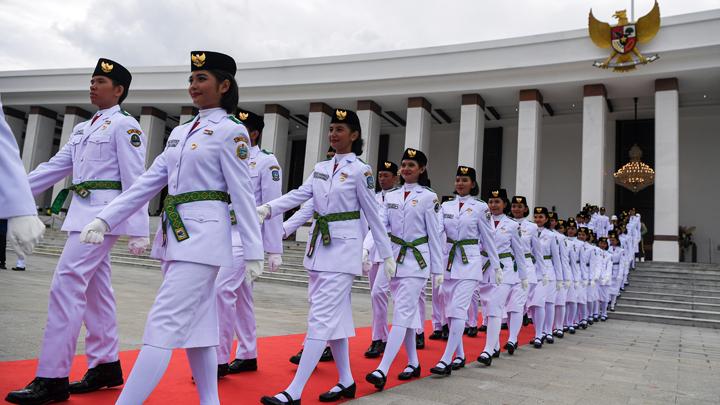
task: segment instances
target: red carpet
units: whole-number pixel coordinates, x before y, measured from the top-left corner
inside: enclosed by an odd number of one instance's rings
[[[258,404],[261,396],[275,394],[285,388],[293,378],[297,366],[288,362],[288,358],[298,351],[305,335],[286,335],[260,338],[258,342],[259,358],[259,371],[227,376],[219,382],[221,402],[231,404]],[[176,350],[166,373],[146,404],[197,404],[199,400],[191,379],[191,374],[187,360],[182,350]],[[358,386],[357,397],[368,395],[376,392],[375,388],[364,380],[365,375],[376,368],[380,359],[366,359],[363,355],[370,343],[370,327],[356,329],[357,336],[350,340],[350,359],[355,380]],[[8,391],[24,387],[34,376],[37,360],[0,362],[0,393],[3,399]],[[338,381],[334,362],[320,363],[305,389],[302,400],[306,404],[318,403],[318,395],[332,387]],[[445,341],[426,340],[426,348],[419,351],[423,377],[430,375],[429,370],[440,359],[445,347]],[[89,394],[71,396],[70,404],[113,404],[120,393],[120,387]],[[463,337],[468,365],[474,362],[484,346],[485,334],[480,332],[476,338]],[[390,371],[386,389],[400,384],[396,377],[406,364],[406,357],[402,348]],[[121,352],[120,356],[126,379],[137,356],[137,350]],[[71,372],[71,380],[81,378],[86,369],[85,356],[77,356]],[[519,345],[526,345],[534,335],[533,326],[523,327],[519,337]],[[501,331],[501,346],[505,344],[508,331]],[[426,330],[432,331],[429,320],[426,324]]]

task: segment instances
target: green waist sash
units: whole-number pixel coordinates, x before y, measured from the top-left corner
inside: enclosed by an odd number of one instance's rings
[[[499,259],[510,258],[512,259],[514,263],[513,262],[514,271],[517,271],[517,265],[514,261],[515,259],[512,253],[508,252],[503,252],[505,253],[501,253],[498,255]],[[501,262],[500,264],[501,268],[504,268],[504,266]]]
[[[230,203],[230,197],[228,193],[221,191],[207,190],[209,191],[196,191],[184,193],[176,195],[167,195],[164,201],[164,209],[165,217],[163,221],[163,241],[166,242],[166,236],[167,222],[169,222],[177,241],[182,242],[190,237],[177,210],[177,206],[186,203],[202,201],[221,201],[226,203]]]
[[[86,198],[91,194],[91,190],[122,190],[122,185],[120,181],[102,180],[91,180],[71,185],[71,186],[60,191],[53,202],[51,208],[51,212],[55,214],[59,213],[67,198],[70,192],[71,191],[75,191],[77,195],[82,198]]]
[[[477,245],[480,241],[477,239],[470,239],[460,240],[456,241],[450,238],[447,238],[447,243],[453,244],[452,245],[449,252],[448,263],[446,271],[451,271],[452,266],[454,259],[456,250],[459,249],[460,251],[462,262],[464,265],[469,263],[463,246],[472,245]]]
[[[341,221],[356,220],[360,219],[360,211],[350,211],[348,212],[332,213],[324,215],[320,215],[318,212],[314,212],[313,217],[315,220],[313,231],[312,233],[310,246],[308,250],[307,257],[312,257],[318,236],[322,235],[322,242],[325,246],[331,244],[331,237],[329,229],[329,223]]]
[[[530,258],[534,264],[536,261],[535,257],[530,253],[525,253],[525,258]]]
[[[552,259],[552,255],[544,255],[543,258],[545,260],[550,260]]]
[[[390,237],[391,242],[401,246],[396,262],[399,264],[403,263],[405,257],[408,249],[411,249],[414,256],[421,269],[425,269],[427,265],[421,253],[416,247],[422,244],[428,243],[428,237],[426,236],[422,237],[410,242],[407,242],[400,238],[388,232],[388,236]]]

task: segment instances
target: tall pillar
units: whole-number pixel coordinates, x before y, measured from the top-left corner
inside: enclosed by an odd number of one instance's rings
[[[286,157],[287,155],[289,123],[289,110],[278,104],[266,104],[264,114],[264,127],[261,142],[262,148],[273,152],[277,160],[284,170],[287,166]],[[290,176],[283,176],[286,179]]]
[[[374,171],[378,164],[379,143],[381,123],[381,108],[378,104],[371,100],[361,100],[357,102],[357,112],[361,127],[364,144],[363,153],[360,157],[369,164]]]
[[[80,108],[72,106],[66,106],[61,134],[60,147],[61,148],[68,142],[75,126],[81,122],[88,120],[92,115],[92,113]],[[72,174],[54,185],[52,194],[53,201],[59,192],[70,185],[72,181]],[[65,204],[66,208],[70,204],[70,199],[67,199]]]
[[[331,119],[331,114],[335,113],[327,104],[320,102],[314,102],[310,104],[306,142],[303,177],[305,179],[311,174],[317,162],[325,159],[326,154],[329,144],[327,135],[329,126]]]
[[[600,206],[605,206],[604,196],[605,176],[608,175],[605,161],[606,139],[606,129],[608,113],[606,100],[607,96],[606,87],[602,84],[584,85],[583,114],[582,151],[581,168],[581,205],[587,203]]]
[[[655,80],[655,170],[654,203],[654,226],[653,261],[679,262],[678,232],[679,226],[679,116],[678,83],[677,78],[669,78]]]
[[[478,94],[464,94],[462,97],[458,151],[458,165],[463,165],[475,168],[481,179],[482,167],[485,121],[485,103],[483,98]]]
[[[405,148],[417,148],[424,152],[429,158],[430,154],[429,152],[431,128],[431,119],[430,112],[432,107],[429,101],[423,97],[412,97],[408,99],[408,104],[406,121]]]
[[[542,128],[542,107],[543,99],[541,93],[536,89],[521,90],[519,94],[518,119],[518,142],[516,170],[516,194],[526,196],[530,207],[534,207],[537,203],[538,191],[537,184],[539,176],[540,158],[539,154]]]
[[[28,173],[41,163],[50,159],[52,153],[53,141],[57,120],[57,113],[44,107],[38,106],[32,106],[29,115],[24,143],[22,160],[25,168]],[[40,194],[35,197],[36,204],[41,207],[45,207],[50,205],[51,192],[49,191]]]
[[[22,111],[9,107],[3,106],[3,111],[7,122],[17,142],[21,154],[22,156],[23,144],[23,134],[25,130],[26,126],[26,114]]]
[[[178,120],[179,125],[183,124],[194,118],[195,115],[197,115],[197,110],[195,107],[191,106],[183,106],[181,109],[181,113],[179,117],[179,122]]]
[[[146,151],[146,159],[145,166],[149,167],[157,156],[163,151],[165,144],[166,121],[167,115],[165,112],[151,106],[145,106],[141,108],[140,126],[146,137],[147,142]],[[153,214],[160,209],[161,199],[160,193],[149,202],[148,211]]]

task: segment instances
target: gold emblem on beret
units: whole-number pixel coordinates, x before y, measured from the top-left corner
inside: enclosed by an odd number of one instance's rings
[[[347,111],[346,111],[338,109],[336,111],[336,116],[338,120],[345,120],[347,116]]]
[[[109,73],[113,70],[114,66],[114,65],[104,61],[102,61],[101,64],[101,70],[105,73]]]
[[[416,150],[412,149],[408,149],[407,153],[409,157],[414,158],[416,156],[417,152]]]
[[[492,191],[491,193],[493,198],[494,196],[495,198],[499,197],[499,191]]]
[[[535,212],[538,213],[542,213],[542,208],[538,207],[536,209],[535,207]]]
[[[522,203],[523,200],[521,199],[523,198],[517,197],[516,200],[517,203]]]
[[[392,164],[389,162],[384,162],[384,164],[385,168],[389,169],[390,168]]]
[[[205,64],[206,58],[206,56],[204,52],[201,54],[192,54],[191,57],[191,61],[193,65],[197,67],[201,67]]]
[[[463,175],[467,174],[469,169],[466,167],[460,167],[460,171]]]
[[[249,116],[249,114],[245,112],[239,112],[238,115],[239,119],[243,121],[247,120]]]

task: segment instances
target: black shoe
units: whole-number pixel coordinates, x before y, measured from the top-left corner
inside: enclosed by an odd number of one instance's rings
[[[225,364],[220,364],[218,365],[217,374],[217,378],[219,379],[229,374],[229,367],[228,363],[223,363]]]
[[[387,378],[385,374],[380,370],[374,370],[374,371],[366,375],[366,381],[373,384],[378,391],[382,391],[387,382]],[[375,372],[380,373],[380,378],[374,374]]]
[[[0,265],[0,269],[4,270],[7,269],[6,265],[7,264],[3,263],[1,264]]]
[[[615,307],[612,307],[608,309],[612,312],[615,312]]]
[[[497,358],[501,357],[500,356],[500,351],[498,350],[494,350],[492,357]]]
[[[581,329],[586,330],[588,325],[588,322],[586,320],[582,320],[580,324],[580,328],[583,328]]]
[[[557,330],[557,334],[556,336],[561,339],[564,338],[564,334],[563,330]]]
[[[430,340],[441,340],[442,338],[442,331],[440,330],[436,330],[427,338]]]
[[[63,378],[49,378],[37,377],[23,389],[12,391],[6,395],[5,400],[11,403],[30,405],[38,405],[47,403],[64,401],[68,399],[70,395],[69,388],[69,380],[67,377]]]
[[[568,326],[564,326],[562,330],[563,332],[567,332],[569,331],[569,327]]]
[[[405,368],[409,368],[413,371],[407,372],[404,371],[399,374],[398,375],[398,379],[402,381],[408,380],[412,378],[416,378],[420,377],[421,369],[420,364],[416,367],[408,364]]]
[[[442,328],[442,340],[446,340],[446,342],[449,338],[449,326],[448,324],[444,324]]]
[[[576,332],[576,331],[575,327],[569,327],[568,333],[569,332],[571,334],[575,334]]]
[[[508,328],[508,324],[506,323],[502,323],[501,326],[501,330],[507,330]]]
[[[228,374],[234,374],[242,372],[252,371],[256,371],[258,369],[257,364],[257,359],[256,358],[252,359],[236,359],[231,362],[228,369]]]
[[[302,355],[303,349],[302,349],[295,355],[290,357],[289,361],[294,364],[299,365],[300,360]]]
[[[381,340],[374,340],[371,344],[367,351],[363,354],[367,358],[375,358],[379,357],[383,354],[385,349],[386,343]]]
[[[523,319],[522,326],[526,326],[529,325],[530,321],[530,318],[529,318],[526,313],[523,317]]]
[[[433,374],[443,376],[450,376],[452,371],[452,366],[451,366],[446,363],[442,361],[438,362],[444,366],[445,367],[438,367],[436,366],[431,368],[430,371]]]
[[[319,361],[322,362],[329,362],[334,360],[332,352],[330,348],[331,347],[326,347],[323,352],[321,356]]]
[[[469,327],[465,327],[463,333],[463,335],[468,335],[469,329]]]
[[[548,335],[547,334],[543,334],[540,339],[543,344],[544,344],[546,340]]]
[[[486,332],[487,330],[487,326],[485,325],[481,325],[478,330],[481,332]]]
[[[554,339],[552,335],[546,335],[546,339],[545,339],[548,344],[554,344]]]
[[[600,319],[601,322],[605,322],[607,319],[607,317],[606,316],[602,316]]]
[[[452,371],[453,370],[458,370],[465,367],[466,363],[466,362],[465,358],[457,357],[456,357],[451,364]],[[459,362],[455,362],[455,360],[460,360]]]
[[[597,322],[601,319],[597,316],[594,316],[593,318],[594,322]]]
[[[537,349],[541,349],[543,345],[543,343],[542,339],[538,338],[536,338],[532,341],[533,347]]]
[[[24,267],[13,267],[12,270],[15,271],[24,271],[27,269]]]
[[[594,323],[594,321],[592,317],[589,317],[587,321],[588,325],[593,325]]]
[[[329,391],[320,395],[319,398],[320,402],[334,402],[339,400],[344,397],[345,398],[354,398],[356,394],[356,384],[354,383],[347,388],[339,383],[335,386],[340,388],[340,391]]]
[[[267,396],[263,396],[260,401],[263,405],[282,405],[286,404],[293,405],[301,405],[301,399],[294,400],[287,392],[283,391],[281,393],[288,401],[282,401],[274,397]]]
[[[416,334],[416,349],[420,350],[425,348],[425,338],[424,333],[419,333],[421,334]]]
[[[483,351],[479,357],[478,356],[477,361],[486,366],[491,366],[492,362],[492,358],[491,354],[487,353],[488,352]],[[487,355],[486,357],[481,355],[483,355],[483,354]]]
[[[478,333],[478,328],[476,327],[470,327],[469,329],[468,327],[468,331],[467,335],[472,338],[476,337]]]
[[[509,355],[513,355],[515,350],[517,349],[517,344],[512,342],[508,341],[505,346],[505,348]]]
[[[120,360],[114,362],[101,364],[89,369],[80,381],[71,382],[69,385],[69,392],[73,394],[88,393],[104,388],[108,388],[118,386],[124,383]]]

